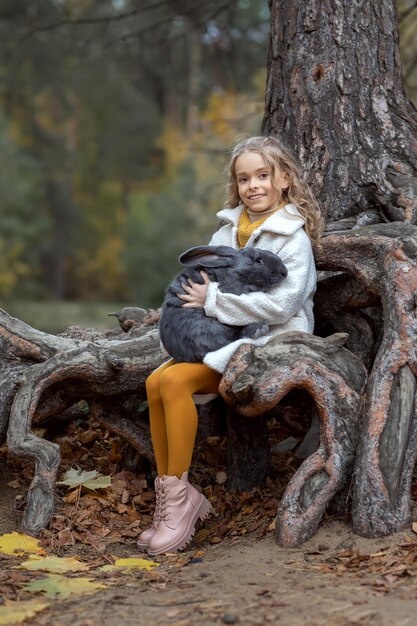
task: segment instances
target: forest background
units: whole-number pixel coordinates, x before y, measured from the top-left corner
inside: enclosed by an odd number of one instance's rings
[[[161,303],[166,285],[177,269],[176,257],[189,246],[207,242],[217,223],[216,212],[223,206],[226,178],[224,171],[228,151],[239,138],[260,132],[264,108],[269,11],[267,0],[98,0],[1,0],[0,11],[0,295],[2,308],[43,331],[57,332],[72,324],[101,327],[113,325],[105,313],[122,306],[156,307]],[[398,0],[401,52],[406,93],[417,107],[417,0]]]

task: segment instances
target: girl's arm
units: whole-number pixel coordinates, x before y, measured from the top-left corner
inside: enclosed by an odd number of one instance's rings
[[[282,324],[286,322],[298,312],[303,306],[308,297],[314,294],[316,286],[316,273],[313,254],[309,240],[305,235],[297,238],[298,242],[297,246],[293,236],[281,250],[279,256],[287,267],[288,275],[281,284],[268,293],[255,292],[238,296],[221,292],[218,287],[218,283],[210,282],[207,290],[205,308],[206,315],[217,318],[220,322],[232,325],[245,325],[253,322],[264,321],[269,325]]]

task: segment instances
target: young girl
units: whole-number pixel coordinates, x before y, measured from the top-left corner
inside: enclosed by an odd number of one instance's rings
[[[191,461],[197,428],[197,413],[192,394],[217,393],[220,380],[230,358],[240,344],[247,342],[263,345],[273,336],[291,330],[313,332],[313,297],[316,287],[316,275],[312,247],[318,240],[321,227],[320,210],[293,157],[275,137],[253,137],[238,144],[233,151],[230,163],[226,208],[217,215],[225,223],[212,237],[209,245],[227,245],[237,249],[246,246],[256,246],[278,254],[288,270],[288,275],[280,285],[268,293],[255,292],[238,296],[220,292],[217,283],[211,282],[206,274],[202,271],[203,284],[192,282],[183,285],[184,293],[178,296],[184,300],[184,307],[204,307],[205,314],[229,325],[243,325],[263,320],[269,324],[269,334],[254,340],[241,339],[205,356],[204,363],[177,363],[171,360],[154,371],[147,380],[146,387],[149,406],[151,435],[156,459],[158,477],[155,481],[156,507],[152,526],[140,534],[138,546],[152,555],[184,548],[193,535],[196,521],[207,516],[212,507],[207,499],[188,482],[188,471]]]

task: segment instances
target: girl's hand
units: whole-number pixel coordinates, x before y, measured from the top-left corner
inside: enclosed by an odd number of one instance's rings
[[[209,277],[203,270],[200,273],[204,281],[204,284],[195,283],[192,279],[188,279],[187,283],[182,283],[181,285],[184,290],[187,294],[178,294],[176,295],[186,303],[181,306],[186,307],[203,308],[205,304],[206,298],[206,294],[210,281]]]

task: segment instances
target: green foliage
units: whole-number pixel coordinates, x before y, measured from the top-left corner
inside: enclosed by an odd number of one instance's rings
[[[167,183],[155,193],[139,192],[130,196],[129,214],[126,225],[126,236],[127,246],[125,255],[131,299],[145,307],[157,307],[161,304],[165,288],[173,276],[181,267],[174,262],[178,255],[186,248],[199,243],[192,237],[196,227],[195,220],[187,209],[195,187],[195,177],[191,165],[184,165],[174,183]]]
[[[159,306],[166,285],[178,268],[175,259],[184,248],[206,242],[216,225],[215,214],[224,202],[225,179],[222,175],[227,150],[243,135],[259,133],[263,110],[266,49],[270,17],[266,0],[238,0],[229,4],[221,0],[199,3],[187,0],[161,2],[128,0],[3,0],[0,12],[0,160],[0,297],[23,299],[43,298],[112,301],[149,306]],[[410,97],[415,98],[415,41],[416,0],[398,0],[405,85]]]
[[[13,138],[10,125],[4,115],[0,113],[0,214],[1,218],[0,241],[0,296],[6,297],[14,293],[28,293],[21,285],[36,284],[41,270],[42,253],[46,250],[44,242],[48,227],[48,217],[44,210],[42,189],[43,173],[37,161],[21,149]],[[35,214],[37,219],[32,219]]]
[[[50,333],[60,333],[70,326],[75,324],[87,328],[96,328],[100,330],[105,330],[118,327],[115,317],[108,317],[108,312],[120,310],[125,305],[125,301],[113,302],[82,301],[37,300],[33,301],[26,298],[20,300],[8,299],[2,303],[4,308],[13,316],[18,318],[37,329]]]
[[[266,0],[239,1],[228,6],[221,0],[201,4],[185,0],[164,3],[102,0],[6,0],[2,4],[0,26],[0,145],[2,152],[0,222],[0,296],[11,298],[63,298],[137,303],[143,306],[159,306],[165,286],[176,270],[175,258],[184,248],[207,241],[216,223],[215,214],[223,202],[224,180],[220,177],[225,151],[240,133],[258,129],[262,112],[263,82],[254,86],[264,65],[268,17]]]

